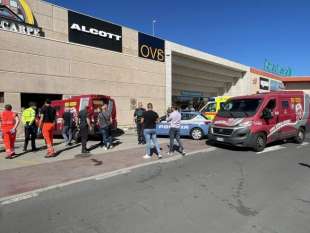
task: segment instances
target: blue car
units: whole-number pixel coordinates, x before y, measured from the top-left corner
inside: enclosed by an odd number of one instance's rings
[[[208,133],[208,129],[211,122],[210,120],[209,120],[199,112],[181,112],[181,131],[180,129],[181,136],[189,136],[193,139],[196,140],[200,140],[204,138]],[[166,136],[170,135],[169,134],[170,124],[166,120],[166,116],[164,116],[160,118],[160,123],[158,123],[156,127],[156,131],[157,135]]]

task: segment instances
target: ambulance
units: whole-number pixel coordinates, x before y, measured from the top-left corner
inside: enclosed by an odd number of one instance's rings
[[[231,97],[227,96],[217,96],[219,97],[214,97],[209,100],[208,103],[199,111],[209,120],[213,120],[223,104]]]
[[[73,114],[74,119],[75,123],[75,127],[73,135],[74,140],[79,140],[79,133],[77,125],[79,111],[88,106],[88,109],[90,120],[93,127],[92,132],[91,130],[90,135],[99,135],[99,128],[97,120],[99,109],[103,104],[108,104],[108,109],[111,114],[112,120],[112,128],[115,129],[117,128],[116,107],[115,101],[110,96],[100,95],[82,95],[78,96],[74,96],[70,98],[62,100],[56,100],[51,102],[51,106],[56,109],[56,117],[57,123],[56,128],[53,135],[61,135],[63,126],[63,115],[66,108],[70,108],[70,110]]]
[[[275,141],[287,139],[292,139],[297,143],[302,143],[306,137],[306,133],[310,128],[310,119],[309,115],[310,101],[310,95],[300,91],[277,91],[267,93],[244,96],[230,98],[224,105],[222,109],[217,114],[209,128],[208,139],[210,143],[222,143],[240,147],[245,147],[252,148],[255,152],[263,151],[267,144]]]

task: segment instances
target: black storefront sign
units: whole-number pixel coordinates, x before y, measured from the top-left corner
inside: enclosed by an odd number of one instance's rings
[[[165,62],[165,41],[161,39],[141,33],[139,33],[138,38],[139,57],[141,57],[157,61],[164,62]]]
[[[122,27],[105,21],[100,20],[84,15],[70,11],[68,11],[69,38],[69,42],[72,42],[99,48],[106,49],[119,52],[122,52]]]
[[[270,88],[269,79],[261,77],[260,76],[260,81],[259,82],[261,91],[262,90],[269,90]]]

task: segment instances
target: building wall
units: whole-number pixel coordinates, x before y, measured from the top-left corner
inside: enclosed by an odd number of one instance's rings
[[[310,83],[286,83],[286,89],[289,90],[302,90],[310,94]]]
[[[163,114],[165,106],[165,64],[163,63],[140,58],[136,56],[130,55],[136,52],[137,46],[137,33],[129,29],[123,29],[124,41],[124,47],[128,46],[127,50],[129,54],[120,53],[52,40],[44,38],[38,38],[5,31],[0,31],[0,90],[5,92],[5,103],[12,103],[15,110],[20,112],[20,97],[19,93],[48,93],[70,95],[91,94],[89,93],[111,95],[116,101],[119,125],[124,126],[131,126],[133,110],[130,108],[132,99],[145,103],[153,102],[156,110]],[[131,39],[125,42],[127,37]]]

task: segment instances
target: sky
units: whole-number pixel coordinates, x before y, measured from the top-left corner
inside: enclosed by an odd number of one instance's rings
[[[155,18],[155,36],[171,41],[256,68],[263,69],[266,58],[273,63],[285,68],[290,67],[293,75],[310,75],[310,0],[182,0],[130,0],[117,1],[97,0],[47,0],[51,3],[134,29],[152,35],[152,22]]]

